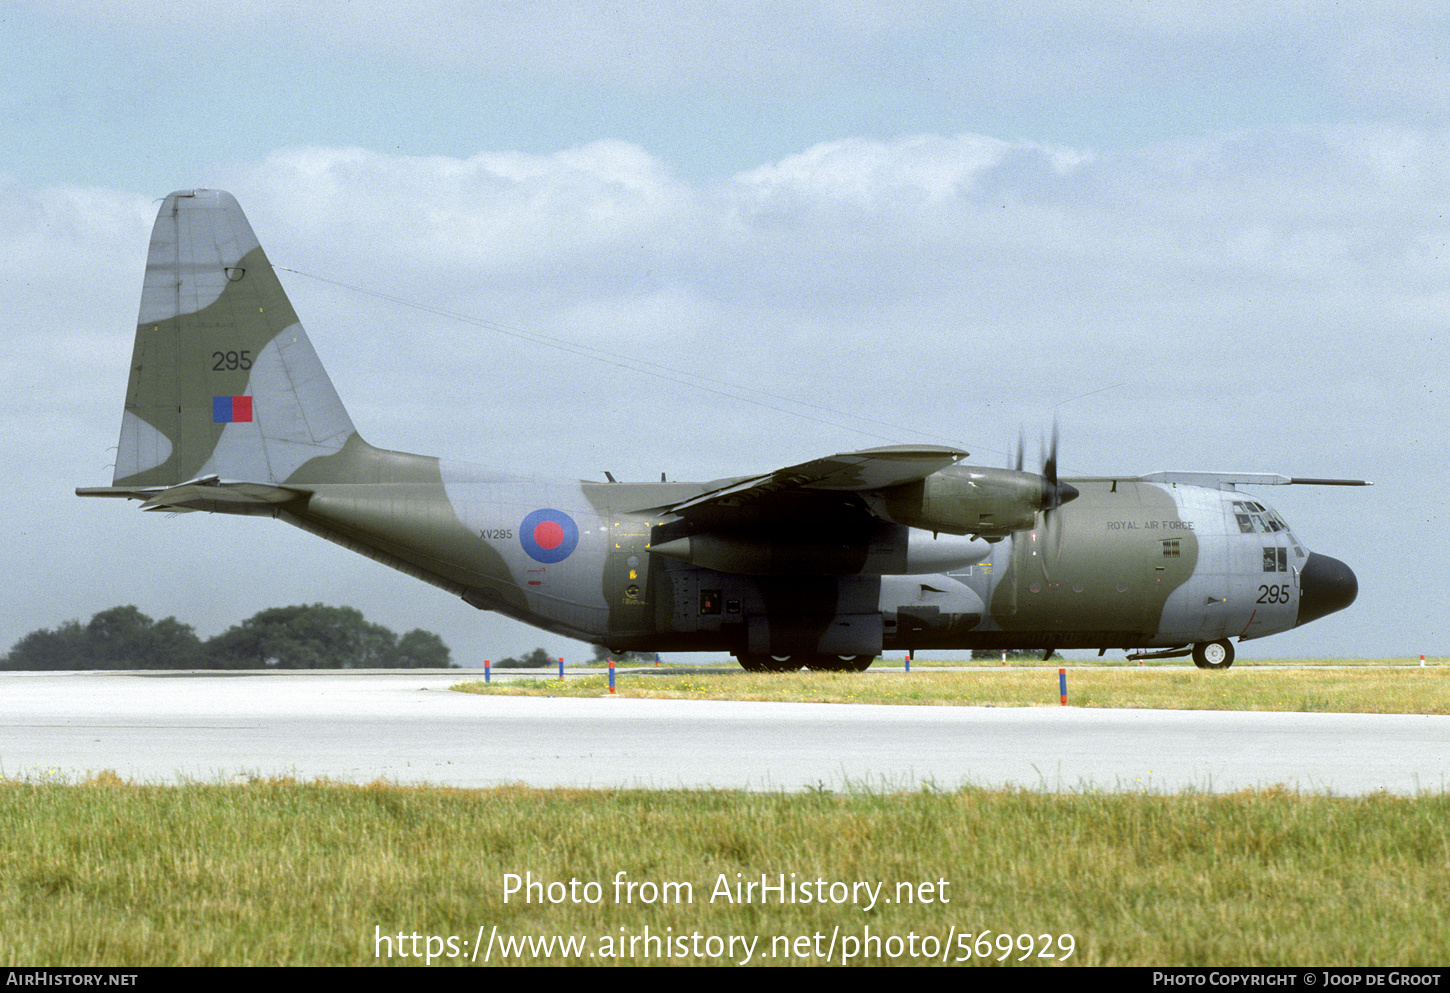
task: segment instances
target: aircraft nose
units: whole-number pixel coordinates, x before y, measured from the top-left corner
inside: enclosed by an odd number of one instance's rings
[[[1345,563],[1325,555],[1310,553],[1300,574],[1301,589],[1296,627],[1347,607],[1357,598],[1358,586],[1355,574]]]

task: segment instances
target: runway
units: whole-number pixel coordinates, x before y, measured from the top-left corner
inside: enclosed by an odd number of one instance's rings
[[[1450,767],[1450,716],[904,706],[477,696],[449,691],[450,685],[477,675],[460,672],[294,672],[178,673],[150,672],[0,673],[0,773],[9,778],[77,780],[103,769],[142,782],[225,781],[256,776],[433,784],[474,787],[519,783],[542,787],[683,787],[776,790],[869,788],[885,790],[1013,785],[1049,791],[1228,791],[1281,784],[1296,790],[1342,794],[1444,792]]]

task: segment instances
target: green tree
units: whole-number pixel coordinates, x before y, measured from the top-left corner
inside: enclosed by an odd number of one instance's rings
[[[94,615],[86,625],[74,620],[26,634],[0,661],[0,669],[23,670],[160,668],[450,668],[450,651],[438,635],[416,628],[400,638],[384,626],[368,623],[357,609],[318,604],[266,609],[203,644],[192,627],[169,617],[155,622],[133,605],[112,608]]]
[[[374,668],[391,666],[396,655],[396,636],[388,628],[367,622],[356,608],[312,604],[273,608],[259,612],[208,642],[206,648],[215,666],[229,668]]]
[[[29,633],[16,643],[0,663],[0,670],[57,670],[86,668],[85,629],[77,619],[62,623],[55,629],[40,629]]]
[[[393,659],[387,664],[391,667],[400,668],[452,668],[451,652],[438,634],[415,628],[398,639]]]
[[[29,633],[15,645],[0,664],[4,669],[118,669],[141,668],[193,668],[201,664],[201,643],[192,627],[169,617],[155,622],[133,605],[112,608],[95,614],[85,626],[78,621],[66,622],[54,630],[44,629]]]
[[[192,627],[181,623],[172,616],[156,622],[133,606],[124,606],[97,613],[86,626],[86,649],[91,661],[90,668],[122,669],[127,668],[193,668],[199,664],[201,644]]]
[[[508,657],[491,664],[495,667],[502,668],[540,668],[549,667],[557,664],[557,657],[551,657],[544,648],[540,647],[521,657]]]

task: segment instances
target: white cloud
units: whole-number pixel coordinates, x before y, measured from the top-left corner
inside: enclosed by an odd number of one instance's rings
[[[1011,147],[1007,142],[976,135],[954,137],[916,136],[890,142],[846,139],[822,144],[738,176],[737,182],[755,192],[757,201],[767,204],[785,196],[817,204],[845,201],[869,210],[902,192],[913,201],[941,202],[972,191],[977,174],[998,164]]]
[[[259,216],[300,245],[304,238],[343,249],[364,273],[433,271],[478,281],[505,280],[607,259],[620,247],[665,234],[674,241],[688,228],[692,190],[673,179],[661,163],[636,146],[616,141],[601,141],[548,155],[485,152],[468,158],[390,156],[358,149],[306,148],[278,151],[259,163],[234,168],[230,179],[240,196],[245,189],[259,204]]]

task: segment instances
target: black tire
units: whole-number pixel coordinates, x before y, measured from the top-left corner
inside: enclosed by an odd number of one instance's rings
[[[748,654],[736,655],[737,660],[745,671],[755,673],[768,671],[764,661],[767,657],[758,655]]]
[[[749,672],[795,672],[803,667],[810,671],[863,672],[874,662],[875,656],[863,655],[846,656],[826,655],[794,656],[787,655],[775,656],[760,654],[744,654],[735,656],[742,668]]]
[[[811,671],[838,672],[858,672],[865,671],[874,661],[875,656],[863,655],[825,655],[809,657],[806,663],[806,668]]]
[[[797,656],[775,656],[758,653],[736,655],[737,660],[746,671],[759,673],[772,672],[789,672],[798,670],[801,666],[801,659]]]
[[[1195,665],[1202,669],[1221,670],[1229,668],[1234,661],[1235,653],[1232,644],[1226,639],[1216,641],[1195,643],[1192,650],[1192,655]]]

